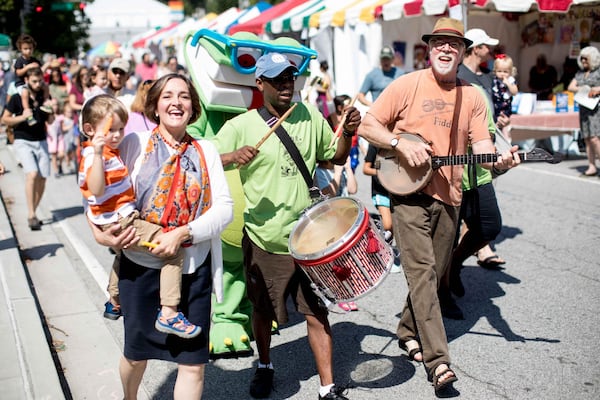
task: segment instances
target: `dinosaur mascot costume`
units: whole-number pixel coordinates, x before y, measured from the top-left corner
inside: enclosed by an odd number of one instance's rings
[[[263,105],[262,95],[255,86],[255,62],[263,53],[276,52],[286,54],[290,60],[296,64],[300,72],[296,84],[297,97],[294,101],[300,101],[299,92],[303,87],[308,75],[308,65],[311,59],[316,59],[317,53],[313,50],[303,46],[294,39],[282,37],[271,41],[263,41],[250,32],[239,32],[231,36],[222,35],[207,29],[202,29],[194,34],[190,34],[185,38],[184,56],[192,79],[200,95],[202,106],[202,115],[187,131],[194,137],[212,138],[219,130],[227,120],[250,109],[258,108]],[[224,266],[224,299],[222,303],[213,302],[212,326],[210,332],[210,352],[212,358],[219,358],[248,356],[254,354],[250,344],[252,333],[251,319],[252,307],[246,296],[243,257],[241,249],[243,214],[245,206],[242,186],[237,169],[225,171],[234,203],[234,220],[222,234],[222,239]]]

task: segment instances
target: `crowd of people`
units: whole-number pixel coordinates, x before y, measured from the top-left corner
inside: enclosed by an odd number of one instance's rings
[[[372,200],[381,220],[381,236],[398,250],[409,290],[396,329],[398,344],[411,361],[422,363],[437,395],[443,393],[459,378],[452,365],[443,318],[464,318],[453,297],[466,295],[460,272],[466,259],[476,253],[481,267],[494,268],[505,263],[490,246],[503,226],[492,180],[520,163],[517,146],[510,145],[509,130],[512,97],[518,90],[511,56],[496,52],[492,72],[484,69],[499,42],[481,29],[465,30],[460,20],[439,18],[431,33],[421,35],[428,67],[409,72],[394,64],[395,54],[391,46],[382,47],[379,66],[366,76],[356,99],[369,109],[362,117],[349,95],[335,95],[327,61],[321,61],[320,79],[313,80],[319,103],[292,102],[298,68],[282,53],[265,53],[256,62],[255,83],[265,105],[228,120],[212,140],[192,138],[186,130],[202,113],[199,93],[174,56],[161,69],[147,52],[136,65],[121,56],[84,65],[57,58],[43,63],[34,57],[35,39],[23,34],[17,42],[20,54],[13,67],[14,87],[8,91],[1,121],[13,131],[12,145],[26,177],[28,225],[35,232],[42,224],[36,215],[49,176],[75,172],[88,208],[86,212],[94,239],[116,251],[104,316],[113,319],[124,317],[125,343],[119,367],[125,399],[136,398],[149,359],[161,359],[179,365],[173,398],[202,398],[205,366],[209,360],[211,294],[222,300],[223,259],[220,236],[233,217],[233,203],[225,177],[226,169],[238,168],[246,206],[242,244],[248,297],[252,304],[252,328],[259,361],[248,391],[253,398],[268,398],[273,388],[276,366],[270,355],[273,320],[279,325],[288,322],[287,298],[291,295],[297,310],[306,319],[307,335],[320,381],[318,399],[348,400],[346,387],[335,384],[332,333],[327,309],[290,253],[288,239],[302,212],[314,202],[310,191],[315,185],[327,196],[350,196],[358,190],[355,175],[360,151],[364,157],[363,173],[372,177]],[[433,171],[428,185],[412,193],[399,195],[379,182],[376,158],[380,150],[390,151],[407,168],[426,168],[431,155],[498,154],[497,161],[478,165],[447,165]],[[574,93],[586,87],[592,99],[600,94],[599,50],[586,46],[578,57],[579,69],[567,86]],[[598,106],[579,112],[590,165],[583,175],[597,176],[596,159],[600,154]],[[545,84],[556,74],[540,57],[530,80],[539,97],[547,96]],[[258,149],[270,122],[281,120],[276,136],[296,149],[286,154],[278,140],[267,141]],[[359,309],[352,301],[339,306],[348,311]],[[422,140],[409,140],[401,133],[418,133]]]

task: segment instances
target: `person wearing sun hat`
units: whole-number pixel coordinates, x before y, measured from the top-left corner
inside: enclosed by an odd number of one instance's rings
[[[362,84],[359,90],[357,100],[368,107],[373,103],[367,99],[366,95],[370,92],[371,94],[372,101],[375,101],[381,92],[395,79],[405,73],[404,70],[393,65],[393,61],[395,56],[394,51],[390,46],[384,46],[380,52],[380,66],[375,68],[366,75]]]
[[[477,88],[457,79],[457,70],[467,48],[473,41],[465,36],[462,21],[450,18],[439,18],[431,32],[421,37],[427,45],[432,68],[411,72],[396,79],[384,90],[365,115],[359,128],[359,134],[378,148],[388,150],[395,160],[409,171],[414,168],[428,168],[432,156],[466,155],[469,143],[474,154],[492,153],[496,152],[488,131],[487,108],[486,100]],[[397,329],[400,348],[406,351],[410,360],[423,362],[437,394],[445,392],[458,377],[450,367],[451,361],[437,291],[451,257],[458,220],[461,197],[462,165],[448,165],[431,171],[429,182],[419,192],[401,196],[390,193],[393,212],[393,228],[395,240],[399,247],[409,292]],[[516,146],[502,155],[495,164],[496,168],[504,170],[517,165],[519,161]],[[401,133],[419,133],[423,140],[415,140]],[[399,180],[407,178],[399,174],[388,178]],[[484,167],[493,168],[491,162]]]
[[[292,297],[298,311],[306,317],[307,331],[320,379],[319,399],[346,400],[345,387],[334,385],[333,368],[333,346],[327,309],[321,306],[317,297],[310,287],[310,282],[290,254],[288,240],[303,211],[311,205],[309,187],[296,163],[288,153],[276,134],[268,136],[258,151],[256,147],[270,129],[266,121],[275,122],[291,109],[297,68],[283,53],[267,53],[257,60],[255,73],[257,89],[262,93],[264,108],[251,110],[227,121],[212,140],[221,154],[222,162],[226,168],[238,166],[245,199],[244,228],[242,243],[248,297],[253,305],[252,323],[259,359],[249,390],[253,398],[268,398],[273,387],[274,369],[270,353],[272,321],[282,324],[288,321],[285,298]],[[309,175],[313,177],[318,161],[330,160],[336,165],[344,165],[349,153],[353,137],[360,122],[360,114],[356,108],[348,106],[342,134],[336,141],[330,126],[316,107],[300,101],[281,125],[298,148]]]
[[[458,74],[459,78],[463,79],[472,84],[477,84],[483,88],[488,95],[491,103],[492,95],[493,78],[488,70],[482,70],[481,64],[486,63],[491,57],[491,48],[499,44],[499,40],[491,37],[482,29],[474,28],[465,32],[465,36],[473,43],[467,47],[463,61],[459,68]]]
[[[129,77],[130,71],[130,65],[129,61],[123,58],[114,58],[109,65],[107,77],[108,77],[108,85],[106,89],[107,94],[111,94],[116,97],[118,97],[127,94],[134,94],[134,92],[127,89],[126,87],[126,83]]]

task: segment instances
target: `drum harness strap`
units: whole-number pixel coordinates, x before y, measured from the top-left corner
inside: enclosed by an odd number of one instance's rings
[[[319,189],[319,188],[313,185],[313,180],[305,163],[297,147],[283,126],[281,125],[274,131],[298,167],[307,185],[313,205],[327,198],[327,196],[323,195]],[[335,304],[318,288],[314,282],[311,282],[311,287],[315,294],[320,300],[323,307],[332,310]],[[258,109],[258,113],[265,121],[268,126],[271,127],[278,121],[278,117],[273,116],[264,106]]]
[[[313,181],[307,166],[301,155],[299,150],[283,126],[281,125],[274,131],[298,167],[307,185],[311,199],[312,199],[313,203],[323,200],[326,198],[321,192],[318,187],[314,186]],[[269,127],[272,127],[278,121],[278,117],[273,116],[264,106],[258,109],[258,113],[264,120]]]

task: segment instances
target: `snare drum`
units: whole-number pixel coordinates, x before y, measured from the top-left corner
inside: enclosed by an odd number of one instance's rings
[[[387,244],[370,217],[366,209],[358,200],[351,197],[337,197],[320,202],[306,211],[291,232],[289,242],[290,253],[319,291],[329,299],[336,302],[351,301],[365,295],[378,286],[388,274],[394,260],[392,248]]]

